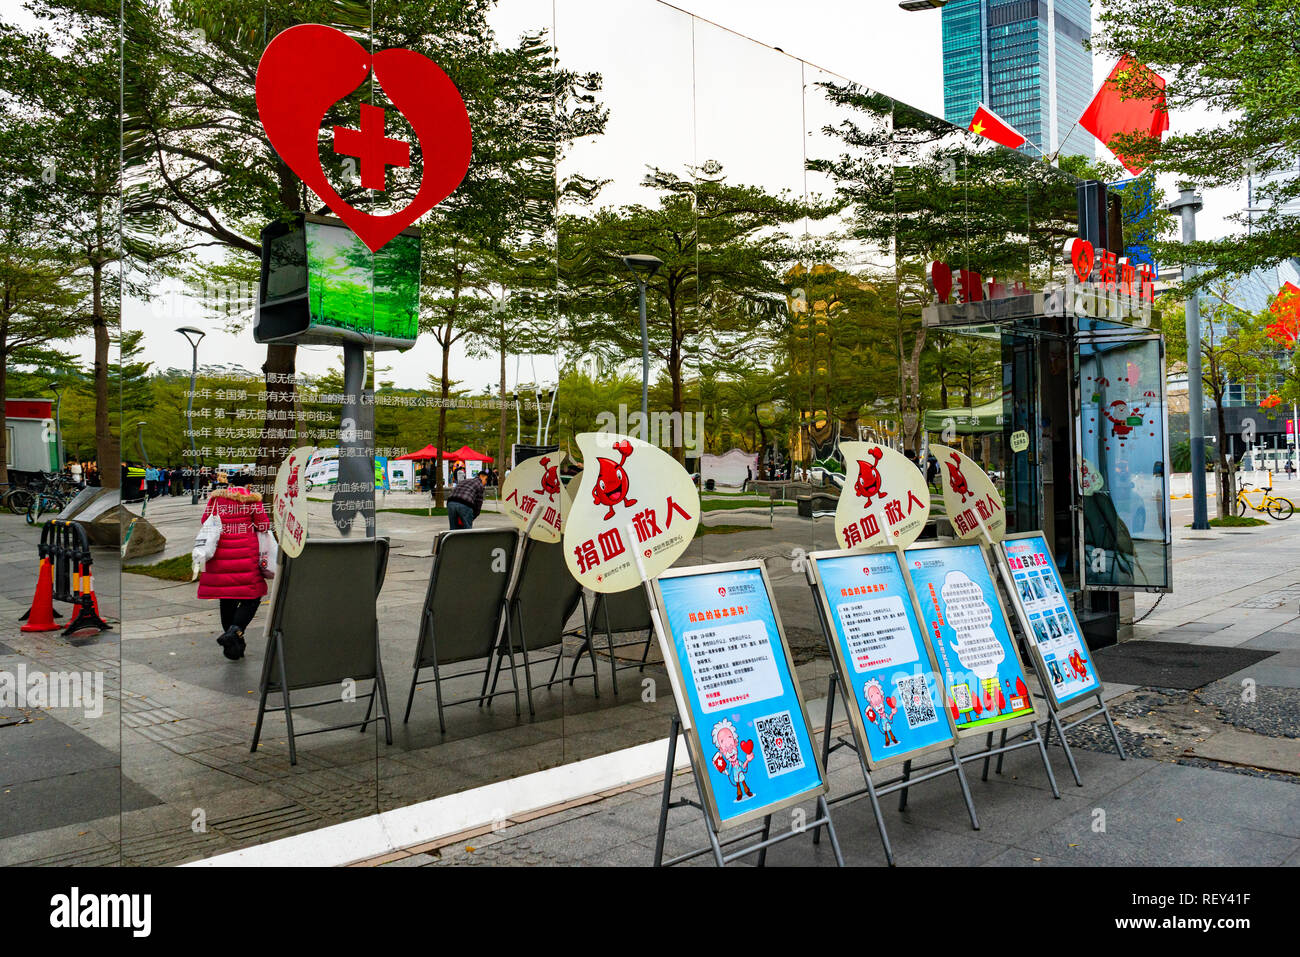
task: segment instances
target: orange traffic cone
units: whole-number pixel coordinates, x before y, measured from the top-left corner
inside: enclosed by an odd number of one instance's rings
[[[37,632],[57,630],[63,626],[54,621],[54,614],[52,602],[53,589],[52,574],[52,561],[48,558],[42,558],[36,590],[27,623],[20,628],[24,632]]]

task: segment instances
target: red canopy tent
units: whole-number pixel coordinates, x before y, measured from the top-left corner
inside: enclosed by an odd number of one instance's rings
[[[444,460],[455,461],[480,461],[486,463],[494,463],[494,458],[486,454],[474,450],[466,444],[460,448],[451,453],[444,453]]]
[[[397,457],[398,460],[424,460],[435,459],[438,455],[438,451],[431,443],[422,449]],[[444,460],[450,459],[448,455],[444,454]]]

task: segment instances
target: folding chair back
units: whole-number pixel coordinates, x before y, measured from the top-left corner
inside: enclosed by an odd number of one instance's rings
[[[284,557],[275,579],[273,603],[267,636],[279,634],[290,690],[335,684],[346,678],[361,680],[375,677],[378,669],[376,603],[386,573],[389,545],[387,538],[371,539],[309,540],[298,557]],[[281,687],[279,660],[276,655],[267,655],[262,684]],[[374,569],[371,575],[357,573],[366,568]]]
[[[470,529],[452,531],[440,536],[420,619],[420,630],[415,662],[417,667],[431,666],[436,662],[441,665],[491,657],[499,634],[501,607],[513,568],[518,536],[513,529]]]
[[[529,651],[553,646],[559,643],[564,635],[566,623],[576,610],[582,597],[582,587],[569,571],[564,560],[562,543],[546,543],[530,539],[527,545],[513,599],[517,640],[521,647]]]

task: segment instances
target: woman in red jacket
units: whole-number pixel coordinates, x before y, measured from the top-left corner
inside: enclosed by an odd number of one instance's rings
[[[200,572],[197,597],[201,599],[219,599],[223,633],[217,640],[227,658],[233,660],[243,657],[245,649],[244,631],[253,618],[267,589],[260,562],[258,532],[269,531],[270,523],[259,496],[240,486],[220,486],[211,493],[203,514],[204,521],[214,514],[221,520],[221,532],[215,553]]]

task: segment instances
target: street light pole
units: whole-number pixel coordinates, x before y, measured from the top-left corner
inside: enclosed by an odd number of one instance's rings
[[[642,379],[641,404],[643,439],[648,441],[650,433],[649,427],[648,404],[649,356],[646,291],[648,282],[664,263],[655,256],[640,254],[631,254],[621,256],[622,262],[632,271],[637,281],[639,293],[639,315],[642,344]]]
[[[203,331],[193,327],[179,327],[175,331],[183,335],[192,348],[192,369],[187,408],[187,429],[190,435],[191,453],[191,462],[190,473],[192,494],[191,495],[191,504],[197,504],[199,500],[199,486],[198,475],[199,471],[192,419],[192,410],[197,374],[197,352],[198,344],[205,335]]]
[[[1185,331],[1187,346],[1188,418],[1193,506],[1193,529],[1204,530],[1209,528],[1208,520],[1205,469],[1205,440],[1203,414],[1203,390],[1200,347],[1201,341],[1199,291],[1193,290],[1185,301]],[[1183,244],[1195,243],[1195,214],[1202,209],[1202,198],[1196,194],[1194,183],[1179,183],[1180,194],[1178,199],[1169,204],[1168,211],[1180,213]],[[1195,278],[1196,267],[1190,264],[1185,267],[1183,279],[1187,282]]]

